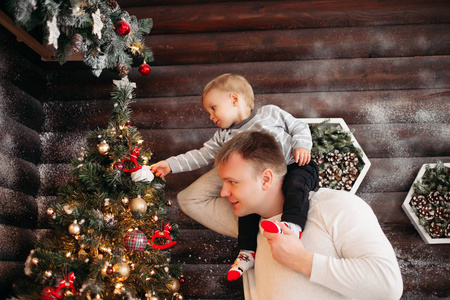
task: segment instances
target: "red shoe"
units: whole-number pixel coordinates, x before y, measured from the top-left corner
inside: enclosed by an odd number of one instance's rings
[[[282,230],[278,224],[272,221],[266,220],[265,220],[261,222],[261,227],[266,231],[273,233],[278,233],[282,234]],[[280,222],[285,225],[296,234],[298,234],[300,240],[302,233],[302,231],[300,226],[296,224],[289,222],[284,222]]]

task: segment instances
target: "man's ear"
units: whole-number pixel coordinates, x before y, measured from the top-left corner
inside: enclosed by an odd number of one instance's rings
[[[236,92],[232,92],[230,95],[230,97],[232,101],[233,106],[236,107],[238,105],[239,101],[239,96]]]
[[[274,174],[272,170],[270,169],[266,169],[262,171],[261,175],[262,189],[265,191],[269,189],[272,183],[274,178]]]

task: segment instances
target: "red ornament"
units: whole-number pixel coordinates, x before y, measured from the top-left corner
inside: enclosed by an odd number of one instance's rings
[[[60,281],[58,286],[56,290],[58,293],[61,292],[62,289],[66,288],[70,288],[70,289],[74,294],[76,291],[74,285],[73,285],[76,278],[74,272],[72,272],[67,276],[68,275],[64,275],[64,279]]]
[[[139,71],[142,76],[146,76],[150,74],[151,69],[149,65],[145,63],[144,63],[140,65],[139,70]]]
[[[147,242],[147,238],[143,232],[139,230],[133,230],[126,235],[124,239],[125,247],[127,251],[138,252],[142,252],[146,248]]]
[[[140,169],[142,168],[142,166],[138,166],[137,156],[141,154],[140,153],[138,146],[133,149],[131,156],[130,154],[130,159],[122,159],[122,162],[129,161],[133,162],[133,163],[135,167],[131,169],[123,169],[124,172],[130,173],[135,172]]]
[[[180,283],[183,284],[185,283],[185,279],[182,275],[179,280]]]
[[[115,25],[115,30],[117,34],[121,36],[125,36],[129,34],[130,32],[130,26],[126,21],[122,20]]]
[[[54,287],[49,286],[49,287],[44,288],[40,295],[42,300],[51,300],[62,299],[64,298],[62,289],[57,292],[57,289]]]
[[[173,229],[169,222],[164,226],[164,230],[156,230],[153,235],[151,241],[151,246],[156,249],[167,249],[173,246],[178,243],[176,241],[172,241],[172,237],[170,235],[170,231]],[[153,243],[156,238],[166,238],[168,243],[161,245]]]
[[[114,169],[117,170],[122,171],[124,169],[124,165],[123,163],[119,161],[120,162],[116,162],[113,166]]]
[[[108,266],[106,272],[108,275],[112,275],[114,272],[114,270],[112,266]]]

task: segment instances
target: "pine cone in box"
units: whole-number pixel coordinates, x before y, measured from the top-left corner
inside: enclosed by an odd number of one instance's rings
[[[327,178],[331,181],[336,180],[340,181],[342,177],[342,170],[336,165],[332,165],[334,166],[328,166],[327,171],[326,169],[326,174]]]
[[[450,214],[448,209],[442,206],[436,208],[436,214],[439,219],[444,222],[446,222],[449,218]]]
[[[410,205],[414,207],[418,210],[419,210],[424,207],[427,203],[427,201],[425,197],[421,195],[414,195],[410,201]]]
[[[358,164],[359,160],[358,155],[355,153],[350,151],[350,152],[345,153],[343,158],[344,162],[344,165],[347,167],[354,167]]]
[[[327,160],[333,165],[337,165],[341,163],[343,159],[343,155],[338,151],[340,150],[334,150],[334,152],[328,154],[327,156]]]
[[[429,227],[428,231],[429,235],[433,238],[439,238],[443,235],[444,231],[441,224],[440,223],[432,222]]]
[[[322,153],[318,153],[313,156],[313,159],[319,167],[323,165],[325,161],[325,158],[323,154]]]
[[[432,207],[431,205],[426,205],[428,206],[425,206],[420,209],[419,208],[418,215],[419,217],[424,219],[429,222],[429,221],[433,220],[436,215],[436,213]]]
[[[444,233],[445,237],[450,238],[450,221],[447,225],[445,231],[444,229]]]
[[[444,201],[444,197],[441,195],[439,191],[431,191],[427,196],[427,198],[428,202],[436,206],[437,205],[438,205],[442,202],[440,201]]]

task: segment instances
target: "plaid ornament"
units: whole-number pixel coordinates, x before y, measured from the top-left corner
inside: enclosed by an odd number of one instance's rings
[[[127,251],[140,252],[144,251],[145,247],[146,249],[147,241],[148,241],[146,235],[141,231],[136,229],[130,232],[126,235],[124,239],[125,247]]]

